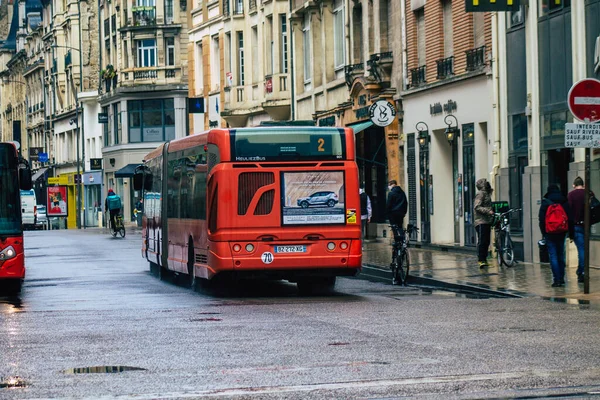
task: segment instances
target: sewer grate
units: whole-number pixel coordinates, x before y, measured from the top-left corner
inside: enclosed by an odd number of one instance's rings
[[[85,367],[73,368],[62,371],[67,374],[77,374],[100,373],[118,373],[128,371],[141,371],[147,369],[137,367],[123,366],[97,366],[93,367]]]

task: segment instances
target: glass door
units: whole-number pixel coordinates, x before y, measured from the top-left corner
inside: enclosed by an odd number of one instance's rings
[[[474,225],[473,208],[473,204],[476,193],[475,182],[476,184],[475,171],[474,142],[474,124],[467,124],[463,126],[463,177],[464,211],[464,238],[465,246],[476,246],[476,233]]]

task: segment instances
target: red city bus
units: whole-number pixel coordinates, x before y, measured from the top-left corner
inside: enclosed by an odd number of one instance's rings
[[[258,278],[283,279],[296,283],[302,292],[332,290],[337,276],[355,276],[360,270],[362,261],[358,172],[355,158],[353,130],[342,128],[320,128],[304,126],[217,129],[165,143],[146,156],[144,165],[138,168],[134,177],[135,190],[143,190],[144,203],[142,256],[150,262],[151,270],[160,275],[167,270],[187,275],[191,286],[199,279],[209,280],[222,275],[230,275],[236,278]]]
[[[25,160],[19,158],[16,145],[12,143],[0,143],[0,275],[0,282],[5,290],[12,294],[20,292],[25,273],[23,232],[21,210],[20,190],[31,190],[31,172]]]

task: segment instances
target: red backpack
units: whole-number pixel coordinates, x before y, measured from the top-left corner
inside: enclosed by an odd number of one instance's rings
[[[558,234],[568,232],[568,218],[566,213],[564,209],[561,204],[554,203],[548,206],[546,213],[545,220],[545,225],[546,233],[551,234]]]

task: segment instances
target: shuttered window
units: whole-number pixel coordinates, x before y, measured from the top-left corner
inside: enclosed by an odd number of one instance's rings
[[[426,65],[426,44],[425,23],[424,8],[415,11],[415,16],[417,32],[417,50],[418,66]]]
[[[453,56],[453,32],[452,9],[452,2],[449,0],[443,0],[442,6],[443,8],[443,23],[444,45],[444,58],[449,58],[447,57]]]
[[[472,13],[473,17],[474,41],[474,48],[479,48],[485,45],[485,40],[484,17],[484,13],[477,12]]]

